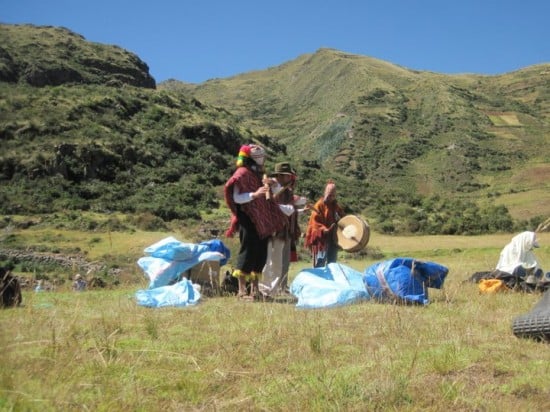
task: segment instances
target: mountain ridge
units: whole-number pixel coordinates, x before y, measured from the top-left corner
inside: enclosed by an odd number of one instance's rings
[[[268,167],[279,161],[290,160],[299,172],[298,191],[312,200],[319,196],[328,177],[337,181],[342,202],[350,213],[366,216],[375,228],[388,233],[482,233],[535,225],[549,215],[548,64],[494,77],[479,75],[445,75],[411,70],[366,56],[325,49],[267,69],[193,85],[175,80],[153,85],[146,65],[138,56],[116,47],[91,43],[66,29],[51,27],[13,26],[7,31],[17,31],[15,42],[2,42],[0,53],[0,137],[4,150],[0,155],[0,208],[4,214],[59,213],[63,211],[114,211],[138,216],[137,220],[160,225],[171,222],[203,220],[203,211],[226,215],[220,189],[232,170],[239,145],[252,141],[266,146],[269,154]],[[44,83],[29,81],[28,73],[42,73]],[[5,36],[6,26],[0,24],[0,36]],[[32,40],[36,47],[25,46]]]
[[[456,74],[447,75],[423,71],[411,70],[366,56],[354,55],[332,49],[319,49],[316,53],[304,55],[276,67],[194,85],[186,85],[179,90],[209,104],[222,106],[245,119],[247,123],[284,142],[298,162],[315,160],[330,173],[339,173],[374,184],[397,183],[400,189],[413,188],[427,196],[445,192],[464,199],[498,204],[503,184],[527,167],[550,178],[549,156],[550,64],[539,64],[501,75]],[[546,206],[530,212],[514,210],[515,217],[531,217],[540,212],[545,215],[550,212]],[[550,200],[545,193],[549,185],[533,193],[545,201]],[[178,84],[161,84],[157,87],[178,91]],[[425,170],[430,168],[434,169],[433,177]]]
[[[0,81],[15,83],[21,82],[39,87],[48,85],[52,86],[64,84],[107,84],[114,86],[126,84],[138,87],[155,88],[157,83],[149,73],[149,67],[138,56],[119,47],[89,42],[82,36],[63,27],[47,26],[0,24]]]

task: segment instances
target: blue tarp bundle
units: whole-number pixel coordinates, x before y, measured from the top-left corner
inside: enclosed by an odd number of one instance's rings
[[[381,301],[397,301],[405,303],[429,304],[427,288],[441,288],[448,272],[446,267],[433,262],[424,262],[411,258],[397,258],[377,263],[367,268],[363,274],[342,264],[332,263],[322,268],[305,269],[300,271],[290,286],[291,293],[298,298],[297,308],[323,308],[341,306],[365,300],[373,299]]]
[[[369,295],[363,282],[363,278],[361,273],[341,264],[335,263],[329,263],[327,266],[318,268],[305,269],[300,272],[292,282],[290,286],[290,292],[298,298],[297,307],[302,308],[321,308],[341,306],[357,302],[363,300],[369,299]]]
[[[192,282],[185,278],[182,279],[182,280],[172,285],[158,287],[153,289],[142,290],[138,290],[135,295],[138,305],[142,306],[158,308],[168,306],[174,306],[179,307],[195,305],[199,302],[201,295],[199,291],[194,289]]]
[[[182,274],[196,265],[206,260],[217,261],[226,261],[229,256],[229,251],[221,241],[214,241],[204,242],[200,244],[184,243],[172,237],[168,237],[144,249],[145,253],[149,255],[141,258],[137,261],[138,266],[144,271],[150,281],[148,289],[137,291],[136,296],[139,305],[156,307],[165,306],[185,306],[195,304],[200,300],[200,293],[192,288],[192,283],[186,278],[181,279]]]
[[[378,300],[400,300],[405,302],[425,304],[429,304],[428,293],[428,288],[441,288],[448,273],[448,268],[437,263],[431,262],[424,262],[411,258],[405,258],[401,257],[377,263],[367,268],[364,275],[364,282],[369,293],[372,297]]]
[[[150,255],[139,259],[137,263],[144,271],[150,280],[149,289],[165,286],[179,280],[180,275],[194,266],[203,261],[207,260],[220,261],[226,257],[219,252],[211,250],[209,245],[205,243],[201,244],[184,243],[172,237],[168,237],[146,248],[144,252]]]
[[[222,253],[223,257],[220,261],[220,266],[225,265],[228,261],[231,255],[230,251],[221,240],[217,239],[212,239],[212,240],[201,242],[200,245],[207,247],[209,251]]]

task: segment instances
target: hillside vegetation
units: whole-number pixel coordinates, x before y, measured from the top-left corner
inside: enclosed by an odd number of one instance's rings
[[[244,121],[287,144],[290,158],[297,163],[299,172],[307,177],[311,166],[322,168],[327,177],[332,176],[341,182],[353,208],[381,222],[390,230],[441,230],[441,221],[432,228],[423,215],[430,212],[429,200],[461,202],[460,209],[470,202],[503,216],[507,211],[495,206],[506,206],[513,218],[526,220],[550,214],[550,144],[549,124],[550,102],[550,64],[539,65],[499,76],[460,75],[452,76],[410,70],[371,58],[328,49],[320,49],[316,53],[301,56],[280,66],[224,79],[215,79],[196,86],[169,80],[158,88],[177,91],[211,104],[220,105],[241,116]],[[405,215],[416,216],[413,220],[402,219]],[[448,229],[462,231],[457,225]],[[391,206],[386,211],[381,204]],[[447,210],[456,208],[447,204]]]
[[[323,49],[270,69],[193,85],[174,80],[157,86],[139,57],[118,47],[92,43],[64,28],[0,25],[0,263],[27,280],[22,307],[0,311],[2,362],[0,369],[0,410],[408,410],[549,410],[548,352],[539,342],[517,339],[511,332],[512,319],[530,310],[541,295],[517,293],[480,294],[476,285],[465,281],[476,271],[491,269],[514,229],[533,229],[550,214],[549,65],[536,66],[500,76],[452,76],[408,70],[376,59]],[[275,161],[291,160],[299,171],[299,191],[315,201],[329,176],[337,180],[340,199],[348,212],[365,215],[372,227],[370,246],[359,254],[341,253],[338,261],[361,271],[381,258],[409,256],[446,265],[450,271],[444,289],[431,291],[427,307],[370,302],[322,311],[297,310],[293,305],[266,302],[246,303],[231,296],[203,298],[197,307],[152,309],[136,306],[135,292],[149,283],[136,263],[146,247],[169,235],[195,243],[224,231],[230,213],[223,206],[221,187],[232,171],[239,146],[253,140],[268,149],[270,168]],[[107,280],[107,288],[73,294],[70,287],[75,272]],[[538,254],[542,268],[548,269],[550,233],[541,233]],[[290,280],[311,263],[300,243],[300,261],[291,265]],[[53,288],[37,294],[31,288],[40,279]],[[234,237],[226,242],[234,253],[239,241]]]
[[[313,201],[320,195],[327,177],[337,181],[341,200],[348,212],[363,215],[375,229],[388,233],[474,234],[532,228],[550,214],[548,106],[550,65],[541,65],[500,76],[453,76],[413,71],[371,58],[323,49],[270,69],[193,85],[174,80],[157,86],[139,56],[115,46],[92,43],[64,28],[0,24],[0,212],[6,215],[3,225],[9,224],[11,215],[40,216],[39,223],[86,230],[163,229],[200,224],[206,214],[217,216],[224,226],[229,215],[222,202],[221,187],[231,172],[240,144],[255,141],[267,147],[270,166],[283,159],[294,163],[299,173],[299,191]],[[124,217],[108,219],[93,217],[96,212]]]
[[[270,143],[270,139],[246,129],[224,109],[207,106],[192,98],[186,98],[156,89],[147,67],[138,57],[116,47],[90,43],[63,28],[0,25],[0,43],[0,137],[2,148],[0,155],[0,212],[6,215],[44,215],[43,223],[62,224],[52,213],[69,213],[68,225],[78,225],[82,229],[98,229],[101,221],[80,219],[75,212],[120,212],[136,216],[136,221],[146,228],[163,228],[166,223],[188,219],[200,221],[200,211],[219,208],[218,187],[224,183],[233,166],[240,144],[246,141],[255,141],[283,152],[285,147]],[[110,228],[115,230],[125,226],[111,221]]]

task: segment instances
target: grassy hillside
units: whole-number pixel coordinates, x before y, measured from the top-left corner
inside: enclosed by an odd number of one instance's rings
[[[527,220],[536,216],[550,215],[550,152],[549,103],[550,65],[540,65],[499,76],[483,76],[471,75],[449,76],[435,73],[414,71],[364,56],[354,55],[328,49],[320,49],[314,54],[301,56],[294,60],[267,70],[248,73],[226,79],[216,79],[197,85],[182,84],[172,81],[161,84],[159,88],[182,92],[212,104],[220,105],[243,117],[248,124],[270,133],[288,145],[289,154],[303,172],[313,161],[324,169],[324,174],[336,176],[347,189],[351,187],[365,201],[354,202],[354,206],[369,215],[380,216],[380,211],[371,206],[376,199],[389,190],[407,197],[413,194],[423,198],[432,196],[473,201],[480,205],[509,205],[514,218]]]
[[[25,83],[35,86],[57,85],[70,83],[79,84],[106,84],[112,86],[127,84],[140,87],[155,88],[155,81],[149,73],[148,65],[134,54],[118,47],[89,42],[82,36],[61,27],[25,25],[12,25],[0,24],[0,81]]]
[[[43,215],[42,223],[61,224],[61,220],[52,213],[68,215],[63,225],[94,229],[111,225],[111,229],[126,229],[138,226],[160,229],[173,222],[200,221],[202,212],[218,208],[221,200],[219,188],[231,173],[238,149],[243,142],[257,141],[272,150],[284,152],[285,148],[250,130],[224,109],[209,106],[198,101],[155,89],[146,65],[135,56],[114,46],[105,46],[87,42],[81,37],[62,28],[0,25],[2,66],[0,81],[0,138],[2,145],[0,156],[0,212],[6,215]],[[80,212],[119,212],[135,216],[124,224],[83,217]],[[47,83],[39,85],[28,76],[30,70]]]
[[[549,214],[548,65],[536,66],[498,77],[452,76],[413,71],[375,59],[324,49],[273,68],[195,85],[172,81],[156,86],[145,63],[135,55],[117,47],[88,42],[83,37],[64,28],[0,24],[0,138],[3,150],[0,154],[0,212],[7,216],[1,226],[9,226],[10,216],[40,217],[39,223],[98,230],[171,229],[175,227],[211,225],[218,233],[229,217],[223,205],[221,187],[233,169],[235,156],[241,143],[254,141],[266,146],[269,154],[268,169],[277,161],[291,160],[299,171],[299,192],[313,201],[321,194],[327,178],[334,178],[339,186],[340,199],[348,213],[363,215],[376,230],[387,233],[471,234],[531,229]],[[123,215],[120,219],[98,219],[97,214]]]

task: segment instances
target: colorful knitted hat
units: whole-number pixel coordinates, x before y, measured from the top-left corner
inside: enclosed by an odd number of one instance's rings
[[[261,146],[254,144],[247,144],[249,145],[244,145],[240,148],[237,160],[237,166],[241,167],[245,165],[245,159],[250,158],[259,165],[263,165],[265,158],[265,150]]]
[[[250,146],[248,145],[242,145],[240,149],[239,150],[237,161],[236,163],[237,167],[241,167],[244,166],[246,158],[250,158]]]

